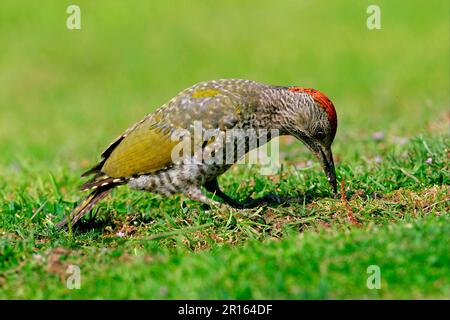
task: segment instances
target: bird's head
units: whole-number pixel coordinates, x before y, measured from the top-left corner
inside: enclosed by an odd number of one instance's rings
[[[333,104],[323,93],[311,88],[291,87],[287,87],[285,93],[286,96],[285,111],[287,115],[285,125],[285,129],[286,133],[292,135],[303,142],[307,147],[321,163],[334,192],[337,193],[337,184],[334,163],[331,146],[335,136],[337,127],[337,115]]]

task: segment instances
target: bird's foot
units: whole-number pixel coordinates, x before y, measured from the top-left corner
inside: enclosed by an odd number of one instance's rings
[[[241,203],[241,204],[244,209],[253,208],[266,204],[270,205],[271,204],[279,204],[283,203],[283,199],[279,196],[276,194],[268,194],[258,198],[254,199],[250,197],[245,201]]]
[[[186,194],[189,199],[199,202],[208,206],[209,207],[214,207],[222,209],[229,208],[227,205],[209,198],[203,194],[200,188],[196,187],[191,187],[187,193]]]

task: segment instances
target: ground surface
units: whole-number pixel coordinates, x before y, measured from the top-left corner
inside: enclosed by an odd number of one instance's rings
[[[318,6],[314,1],[176,2],[153,4],[142,1],[81,1],[82,29],[69,31],[65,26],[67,2],[61,1],[6,1],[0,3],[0,88],[0,258],[0,298],[438,298],[450,297],[449,132],[449,4],[444,1],[378,1],[382,11],[382,29],[370,31],[366,26],[368,1],[329,2]],[[119,188],[74,230],[58,231],[53,226],[84,196],[77,189],[80,173],[98,160],[99,152],[124,129],[189,85],[203,80],[227,77],[247,78],[267,83],[316,87],[331,97],[338,111],[339,127],[334,146],[338,175],[342,183],[339,197],[334,199],[319,166],[299,143],[285,138],[282,142],[283,169],[276,176],[261,176],[257,167],[235,166],[220,179],[227,193],[241,199],[273,192],[297,198],[284,205],[241,211],[209,210],[180,196],[167,199]],[[81,289],[71,290],[66,286],[70,264],[80,267]],[[367,285],[369,265],[381,268],[381,289],[370,290]]]

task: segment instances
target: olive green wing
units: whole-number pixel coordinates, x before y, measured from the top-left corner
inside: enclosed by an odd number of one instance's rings
[[[109,145],[101,154],[102,160],[93,167],[87,171],[82,174],[81,177],[84,177],[89,176],[95,174],[94,179],[93,177],[92,182],[96,178],[101,175],[101,170],[105,162],[109,156],[112,152],[128,134],[134,130],[146,120],[150,117],[150,115],[146,115],[143,119],[138,122],[134,124],[126,130],[115,139]]]
[[[126,135],[114,148],[106,159],[102,167],[101,172],[112,178],[124,178],[142,174],[154,172],[169,166],[172,164],[171,154],[174,147],[179,141],[171,139],[172,128],[156,124],[150,117]]]
[[[102,154],[103,160],[90,170],[86,172],[83,176],[95,174],[93,178],[80,188],[85,189],[91,188],[111,181],[121,183],[120,178],[127,178],[138,175],[151,173],[163,169],[172,165],[172,150],[180,141],[176,139],[172,141],[171,134],[175,129],[185,129],[192,131],[196,121],[200,121],[203,130],[212,129],[226,130],[232,128],[236,124],[239,114],[239,102],[234,95],[226,94],[219,88],[210,88],[204,85],[197,85],[182,92],[166,104],[131,127],[111,143]]]

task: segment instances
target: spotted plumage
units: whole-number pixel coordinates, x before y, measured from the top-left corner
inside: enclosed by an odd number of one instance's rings
[[[325,95],[314,89],[289,86],[274,86],[241,79],[224,79],[202,82],[182,91],[168,102],[129,128],[109,145],[102,153],[102,160],[81,176],[93,176],[81,186],[81,190],[90,190],[91,194],[75,208],[70,217],[73,223],[79,219],[116,186],[126,184],[133,189],[142,190],[167,196],[175,194],[185,194],[196,200],[213,205],[222,205],[203,195],[199,187],[203,186],[209,191],[214,192],[227,203],[236,207],[251,206],[233,200],[221,191],[217,183],[217,177],[226,171],[241,155],[236,151],[241,149],[245,153],[257,146],[257,139],[269,133],[267,141],[278,135],[292,135],[301,140],[320,160],[332,186],[336,191],[336,180],[333,161],[330,147],[336,133],[337,119],[333,104]],[[173,139],[179,132],[195,141],[197,122],[201,122],[200,135],[202,139],[199,146],[182,152],[183,161],[174,160],[174,150],[180,147],[180,140]],[[250,129],[255,134],[246,139],[234,141],[230,144],[226,143],[230,132],[238,132],[238,135],[246,135]],[[205,161],[206,155],[217,158],[234,160],[210,163]],[[211,137],[206,137],[206,132],[213,132]],[[68,221],[64,219],[59,225],[63,225]]]

